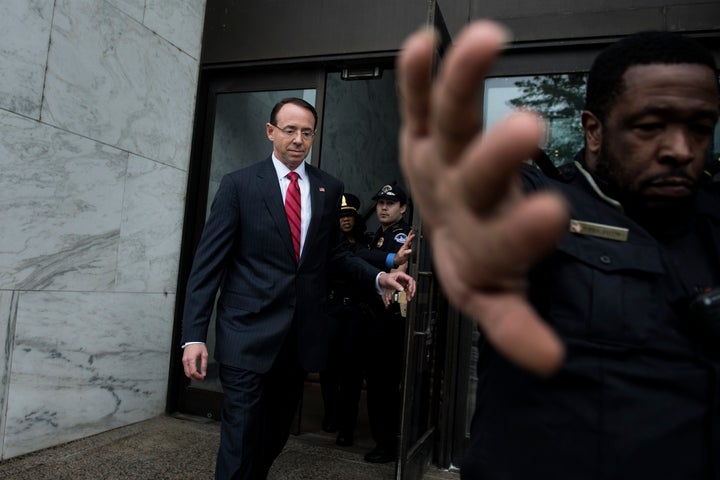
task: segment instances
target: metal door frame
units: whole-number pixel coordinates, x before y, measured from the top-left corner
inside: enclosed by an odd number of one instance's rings
[[[398,463],[395,478],[402,480],[421,478],[436,453],[444,452],[449,444],[446,429],[441,428],[440,421],[448,422],[447,412],[441,410],[454,402],[447,401],[452,394],[448,383],[444,382],[445,370],[452,365],[446,349],[451,343],[447,341],[447,319],[452,316],[433,271],[430,246],[424,236],[420,215],[415,215],[412,228],[416,233],[413,256],[408,273],[415,278],[418,284],[417,298],[408,305],[408,318],[405,339],[405,357],[402,390],[402,407]],[[411,439],[413,432],[414,405],[417,393],[414,387],[415,377],[422,362],[429,362],[431,373],[429,379],[431,394],[426,405],[430,419],[428,427],[416,440]],[[439,40],[435,54],[436,64],[452,41],[437,0],[428,0],[427,23],[438,32]],[[425,293],[422,285],[429,281],[429,287]],[[426,342],[432,342],[431,349],[426,349]],[[418,311],[421,303],[425,306],[424,311]],[[420,298],[425,294],[429,298]]]

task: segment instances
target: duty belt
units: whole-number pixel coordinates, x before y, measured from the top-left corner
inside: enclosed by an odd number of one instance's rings
[[[330,304],[333,305],[338,305],[347,306],[354,305],[355,303],[352,297],[336,297],[331,299]]]

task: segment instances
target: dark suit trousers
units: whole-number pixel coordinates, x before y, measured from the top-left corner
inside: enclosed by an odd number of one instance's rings
[[[221,429],[221,439],[216,468],[216,480],[260,480],[266,478],[272,464],[286,444],[303,389],[306,373],[301,367],[298,360],[297,337],[293,329],[287,337],[279,354],[270,370],[264,374],[220,364],[220,378],[224,395]]]

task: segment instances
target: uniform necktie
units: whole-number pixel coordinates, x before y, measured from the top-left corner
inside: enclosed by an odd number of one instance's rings
[[[285,209],[289,224],[295,253],[296,261],[299,261],[300,249],[301,210],[301,203],[300,190],[298,181],[299,175],[295,172],[291,172],[286,175],[290,180],[290,184],[286,193],[285,205]]]

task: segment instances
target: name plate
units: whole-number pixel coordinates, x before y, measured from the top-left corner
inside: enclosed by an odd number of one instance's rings
[[[569,231],[576,234],[598,237],[622,242],[627,241],[629,230],[625,228],[618,227],[573,219],[571,219],[570,222]]]

